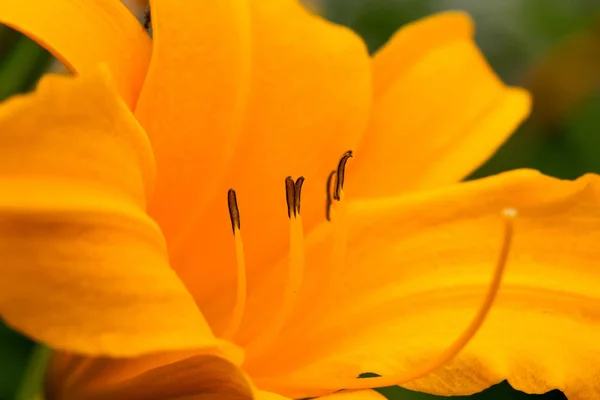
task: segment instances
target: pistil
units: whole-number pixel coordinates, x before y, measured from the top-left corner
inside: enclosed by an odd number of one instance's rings
[[[377,388],[399,385],[418,379],[433,372],[444,365],[457,355],[469,342],[480,328],[485,320],[498,293],[509,255],[513,236],[514,220],[517,214],[516,210],[510,208],[504,210],[502,214],[504,225],[504,234],[500,253],[496,263],[495,269],[484,299],[477,312],[469,324],[455,340],[441,353],[424,364],[413,369],[387,376],[357,379],[335,379],[329,378],[325,380],[315,379],[308,381],[297,382],[297,388],[304,390],[329,390],[333,391],[347,389],[351,390]],[[264,379],[261,384],[267,386],[271,385],[277,386],[276,380]],[[287,390],[296,388],[296,381],[290,385],[286,385]]]

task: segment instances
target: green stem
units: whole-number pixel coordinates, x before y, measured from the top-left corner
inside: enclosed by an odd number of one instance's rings
[[[47,364],[51,354],[51,350],[43,345],[39,344],[34,347],[20,385],[16,395],[15,400],[31,400],[41,398],[44,378]]]

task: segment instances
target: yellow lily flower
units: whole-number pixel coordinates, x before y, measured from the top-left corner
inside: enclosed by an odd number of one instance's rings
[[[47,47],[78,77],[45,77],[34,94],[11,99],[0,106],[0,266],[0,315],[13,327],[57,350],[48,372],[48,397],[69,399],[200,398],[266,400],[315,396],[332,400],[381,399],[371,388],[394,384],[437,394],[464,394],[479,391],[504,379],[520,390],[536,393],[559,387],[571,400],[599,397],[600,271],[593,262],[598,258],[599,182],[596,174],[565,182],[523,169],[468,183],[457,183],[487,159],[529,112],[529,97],[523,90],[506,87],[490,69],[472,40],[472,22],[462,13],[443,13],[404,27],[371,59],[358,36],[308,13],[292,0],[152,1],[153,40],[119,0],[42,0],[29,2],[5,0],[0,3],[0,21],[26,33]],[[499,214],[509,206],[519,211],[513,228],[512,217]],[[503,284],[485,324],[504,269],[508,262]],[[364,372],[378,373],[381,378],[356,379]],[[356,153],[351,162],[341,155],[350,148]]]

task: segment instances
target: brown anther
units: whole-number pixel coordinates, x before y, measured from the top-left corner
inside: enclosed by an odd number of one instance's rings
[[[294,201],[295,213],[299,215],[300,213],[300,208],[301,192],[303,184],[305,180],[306,179],[302,176],[296,180],[295,185],[295,196]]]
[[[232,226],[233,234],[235,235],[236,228],[240,231],[241,226],[239,210],[237,204],[236,193],[234,189],[229,189],[228,194],[228,205],[231,222]]]
[[[296,198],[295,191],[295,183],[292,177],[288,176],[285,180],[286,188],[286,197],[288,212],[288,217],[290,218],[296,215],[295,198]]]
[[[145,11],[144,17],[144,21],[143,25],[146,30],[148,30],[151,28],[152,24],[151,13],[150,6],[148,5]]]
[[[327,221],[331,221],[331,214],[332,196],[332,187],[331,187],[333,180],[334,175],[335,177],[336,171],[337,170],[332,170],[328,176],[326,184],[326,217]]]
[[[335,185],[334,189],[333,198],[338,201],[340,200],[340,191],[343,189],[345,173],[345,167],[348,159],[354,156],[351,150],[343,154],[342,158],[340,159],[337,170]]]

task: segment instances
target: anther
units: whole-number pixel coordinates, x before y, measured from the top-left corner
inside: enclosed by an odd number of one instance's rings
[[[292,215],[296,216],[295,198],[296,200],[295,189],[295,183],[292,177],[288,176],[285,180],[286,190],[286,197],[288,213],[288,216],[291,220]]]
[[[338,201],[340,200],[340,191],[343,189],[345,173],[345,167],[348,159],[354,156],[351,150],[343,154],[343,155],[339,162],[337,170],[335,186],[334,191],[333,198]]]
[[[295,189],[294,206],[295,214],[298,215],[300,214],[300,208],[301,192],[302,188],[305,178],[302,176],[296,180],[295,185]]]
[[[234,189],[230,189],[228,192],[228,205],[231,222],[232,226],[233,233],[235,236],[236,227],[238,231],[241,227],[240,216],[236,197],[236,193]]]
[[[329,175],[327,179],[326,186],[326,217],[327,221],[331,221],[331,217],[332,195],[332,187],[333,178],[336,174],[336,170],[332,170]]]

